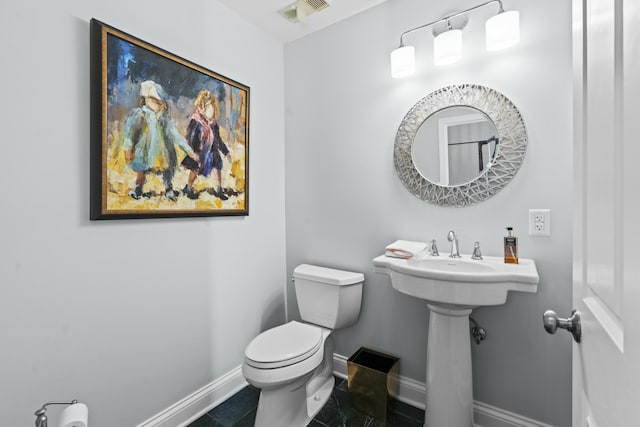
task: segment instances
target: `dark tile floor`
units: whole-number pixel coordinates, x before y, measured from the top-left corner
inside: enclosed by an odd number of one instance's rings
[[[327,403],[310,423],[308,427],[422,427],[424,420],[424,411],[400,402],[395,402],[395,410],[386,422],[374,418],[356,409],[350,407],[348,396],[347,380],[336,377],[336,383],[333,394]],[[259,394],[259,390],[251,386],[247,386],[218,406],[213,409],[188,426],[191,427],[253,427],[255,419]],[[272,426],[276,427],[290,427],[288,426]]]

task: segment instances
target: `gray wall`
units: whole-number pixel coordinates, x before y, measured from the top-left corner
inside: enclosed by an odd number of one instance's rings
[[[0,8],[0,37],[2,41],[2,145],[0,237],[0,426],[29,426],[34,422],[33,412],[46,401],[76,398],[89,404],[91,427],[134,426],[241,364],[245,345],[264,328],[284,322],[285,259],[284,186],[284,117],[283,48],[217,2],[197,0],[184,3],[165,0],[71,0],[65,1],[27,0],[3,2]],[[250,186],[250,217],[240,218],[171,219],[89,222],[89,20],[93,17],[251,87]]]
[[[571,22],[569,1],[505,1],[505,8],[521,10],[521,43],[508,51],[489,53],[484,50],[484,20],[495,12],[495,4],[473,12],[463,35],[464,58],[461,62],[440,69],[432,66],[432,38],[429,29],[406,38],[406,43],[416,45],[418,74],[402,81],[390,78],[389,56],[404,30],[478,3],[473,1],[393,0],[285,46],[287,270],[289,275],[297,264],[307,262],[364,272],[366,277],[362,314],[357,325],[335,332],[336,352],[347,357],[363,345],[401,356],[401,375],[425,382],[426,333],[428,320],[426,304],[392,290],[388,277],[374,273],[371,260],[382,252],[385,245],[397,239],[422,240],[437,238],[442,252],[447,252],[446,231],[456,230],[463,253],[471,253],[473,242],[479,240],[486,255],[501,255],[505,226],[513,226],[520,239],[520,257],[535,258],[541,279],[537,294],[511,294],[506,305],[475,310],[474,316],[488,332],[488,339],[478,347],[473,345],[474,395],[477,400],[557,426],[569,426],[571,413],[571,340],[548,336],[540,325],[543,311],[549,308],[570,313],[571,266]],[[418,200],[403,187],[394,170],[392,152],[396,130],[407,111],[420,99],[440,87],[457,83],[474,83],[489,86],[503,93],[519,108],[527,127],[530,142],[522,168],[510,184],[496,196],[479,204],[461,209],[437,207]],[[549,208],[552,213],[552,237],[528,237],[528,209]],[[298,318],[293,287],[288,285],[289,317]]]

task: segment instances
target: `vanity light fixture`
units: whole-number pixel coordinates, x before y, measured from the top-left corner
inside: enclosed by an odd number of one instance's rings
[[[435,65],[446,65],[456,62],[462,58],[462,30],[453,28],[447,19],[447,30],[437,35],[434,39],[434,61]]]
[[[401,34],[399,47],[391,52],[391,69],[393,78],[407,77],[415,72],[415,47],[404,45],[404,37],[410,33],[441,23],[446,23],[446,30],[438,34],[434,33],[434,65],[444,65],[454,63],[462,57],[462,28],[452,27],[451,19],[464,15],[474,10],[493,3],[499,3],[498,13],[487,20],[485,25],[486,35],[486,48],[489,52],[511,47],[519,42],[519,11],[505,11],[501,0],[492,0],[484,3],[420,26],[407,30]]]

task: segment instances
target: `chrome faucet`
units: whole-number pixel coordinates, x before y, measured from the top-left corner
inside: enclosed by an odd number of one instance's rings
[[[473,252],[471,258],[474,260],[481,260],[483,259],[481,251],[479,242],[475,241],[474,246]]]
[[[452,229],[448,234],[447,238],[450,243],[451,241],[451,252],[449,256],[449,257],[454,258],[459,258],[461,257],[459,253],[458,242],[457,237],[454,231]]]
[[[436,239],[433,239],[431,242],[429,250],[431,256],[439,256],[439,253],[436,242]]]

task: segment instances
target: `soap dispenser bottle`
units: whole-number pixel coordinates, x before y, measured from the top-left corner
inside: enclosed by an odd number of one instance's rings
[[[518,238],[513,235],[513,227],[506,227],[507,233],[508,233],[506,237],[504,237],[504,263],[513,264],[518,264]]]

